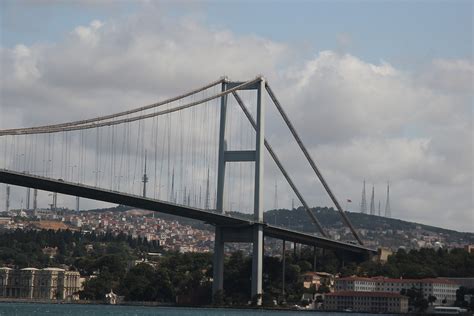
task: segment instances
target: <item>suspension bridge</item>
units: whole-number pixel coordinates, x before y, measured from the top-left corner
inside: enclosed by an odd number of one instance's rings
[[[252,243],[251,296],[256,297],[262,293],[262,269],[264,236],[284,240],[293,242],[336,251],[357,260],[364,260],[377,252],[365,246],[310,154],[268,82],[262,76],[246,81],[231,81],[224,77],[199,88],[166,100],[136,108],[88,119],[26,128],[0,129],[0,145],[4,152],[0,160],[0,182],[7,185],[6,209],[9,208],[10,185],[27,187],[26,208],[30,208],[30,189],[34,190],[34,208],[37,208],[38,190],[53,192],[52,207],[57,207],[58,193],[74,197],[78,211],[81,198],[125,205],[199,220],[215,225],[213,277],[213,294],[223,289],[224,257],[224,243],[229,242]],[[265,119],[266,103],[273,104],[296,142],[303,155],[354,238],[354,242],[342,242],[331,239],[305,199],[274,149],[265,137]],[[315,229],[310,233],[270,224],[264,221],[264,152],[269,154],[288,186],[305,210]]]

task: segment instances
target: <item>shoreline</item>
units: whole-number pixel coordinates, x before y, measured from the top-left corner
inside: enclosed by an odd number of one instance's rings
[[[57,305],[74,305],[119,306],[157,307],[178,308],[191,308],[214,309],[256,310],[281,311],[291,311],[314,312],[325,312],[324,310],[306,309],[298,309],[290,307],[286,308],[280,307],[267,307],[245,306],[223,306],[201,305],[180,305],[173,303],[147,302],[138,302],[129,301],[116,304],[108,304],[102,301],[82,300],[77,300],[73,301],[67,300],[47,300],[37,299],[39,300],[32,299],[10,298],[0,298],[0,303],[11,303]]]
[[[379,315],[410,315],[410,313],[390,313],[384,314],[373,312],[364,312],[334,311],[330,311],[315,309],[298,309],[289,307],[287,308],[276,307],[278,308],[268,307],[244,306],[213,306],[209,305],[205,306],[189,305],[179,305],[171,303],[147,302],[128,302],[117,304],[107,304],[102,301],[80,300],[75,301],[47,300],[16,299],[14,298],[0,298],[0,304],[4,303],[9,304],[19,303],[24,304],[64,305],[84,305],[126,307],[144,307],[179,308],[188,309],[192,308],[205,309],[213,309],[217,310],[221,309],[238,310],[245,310],[285,312],[301,312],[324,313],[356,314]]]

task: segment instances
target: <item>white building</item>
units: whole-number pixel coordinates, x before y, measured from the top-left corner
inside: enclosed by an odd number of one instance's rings
[[[408,310],[408,297],[396,293],[357,291],[341,291],[337,292],[329,293],[325,295],[324,309],[330,311],[339,311],[348,309],[357,312],[388,313],[406,313]]]
[[[74,300],[78,298],[77,294],[80,289],[81,291],[80,274],[76,271],[68,271],[58,268],[46,268],[42,269],[30,268],[25,268],[20,270],[16,270],[5,267],[0,267],[0,297],[13,298],[38,299],[46,299],[50,300],[57,299],[63,299]]]
[[[431,295],[437,298],[435,305],[452,305],[456,299],[456,292],[460,285],[448,279],[439,278],[419,279],[395,279],[380,277],[368,278],[358,277],[336,278],[335,287],[335,291],[349,291],[372,292],[399,293],[404,289],[406,290],[414,288],[420,290],[425,298],[427,298]]]

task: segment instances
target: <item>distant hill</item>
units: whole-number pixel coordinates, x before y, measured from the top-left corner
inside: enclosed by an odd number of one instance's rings
[[[460,232],[453,230],[396,219],[359,213],[347,212],[346,214],[355,228],[369,244],[394,248],[401,246],[409,248],[415,248],[426,241],[426,246],[438,241],[445,245],[452,247],[459,247],[469,244],[474,244],[474,233]],[[264,219],[269,223],[283,226],[303,231],[312,232],[318,231],[312,223],[304,209],[301,207],[293,210],[282,209],[265,212]],[[340,214],[332,208],[314,208],[313,212],[321,223],[326,229],[339,234],[341,240],[353,240],[351,234],[342,221]]]
[[[386,229],[398,230],[415,229],[420,228],[429,231],[445,234],[451,234],[456,236],[456,238],[470,237],[474,237],[474,233],[459,232],[457,231],[428,225],[380,216],[351,212],[346,212],[351,222],[359,229],[365,229],[372,230],[381,228]],[[305,210],[302,207],[292,210],[283,209],[266,211],[263,218],[268,222],[271,223],[284,224],[296,228],[300,228],[306,231],[313,231],[314,227],[309,219]],[[340,214],[332,208],[312,208],[313,212],[316,216],[323,226],[335,228],[344,226]]]

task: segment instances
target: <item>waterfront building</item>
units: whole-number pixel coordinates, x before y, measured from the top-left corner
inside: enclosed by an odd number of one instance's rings
[[[408,297],[395,293],[378,292],[356,291],[338,291],[340,292],[329,293],[325,295],[324,309],[330,311],[350,310],[356,312],[372,312],[404,313],[408,312]]]
[[[348,277],[346,278],[340,278],[336,279],[335,284],[335,292],[347,291],[368,292],[373,292],[377,290],[377,283],[374,279],[361,277]]]
[[[336,279],[336,283],[335,288],[337,292],[346,291],[371,292],[375,292],[394,293],[399,294],[402,290],[406,290],[414,288],[420,290],[424,297],[427,298],[431,295],[437,298],[435,305],[449,305],[454,303],[456,299],[456,292],[459,287],[459,284],[450,280],[442,278],[414,279],[397,279],[381,277],[368,278],[360,277],[348,277]]]
[[[58,268],[47,268],[41,269],[31,268],[27,268],[16,270],[3,266],[0,270],[0,298],[43,299],[49,300],[56,299],[60,299],[75,300],[79,298],[77,294],[81,289],[80,274],[76,271],[68,271]]]
[[[459,284],[459,286],[462,286],[468,288],[474,288],[474,277],[448,277],[445,279],[447,279],[457,284]]]

